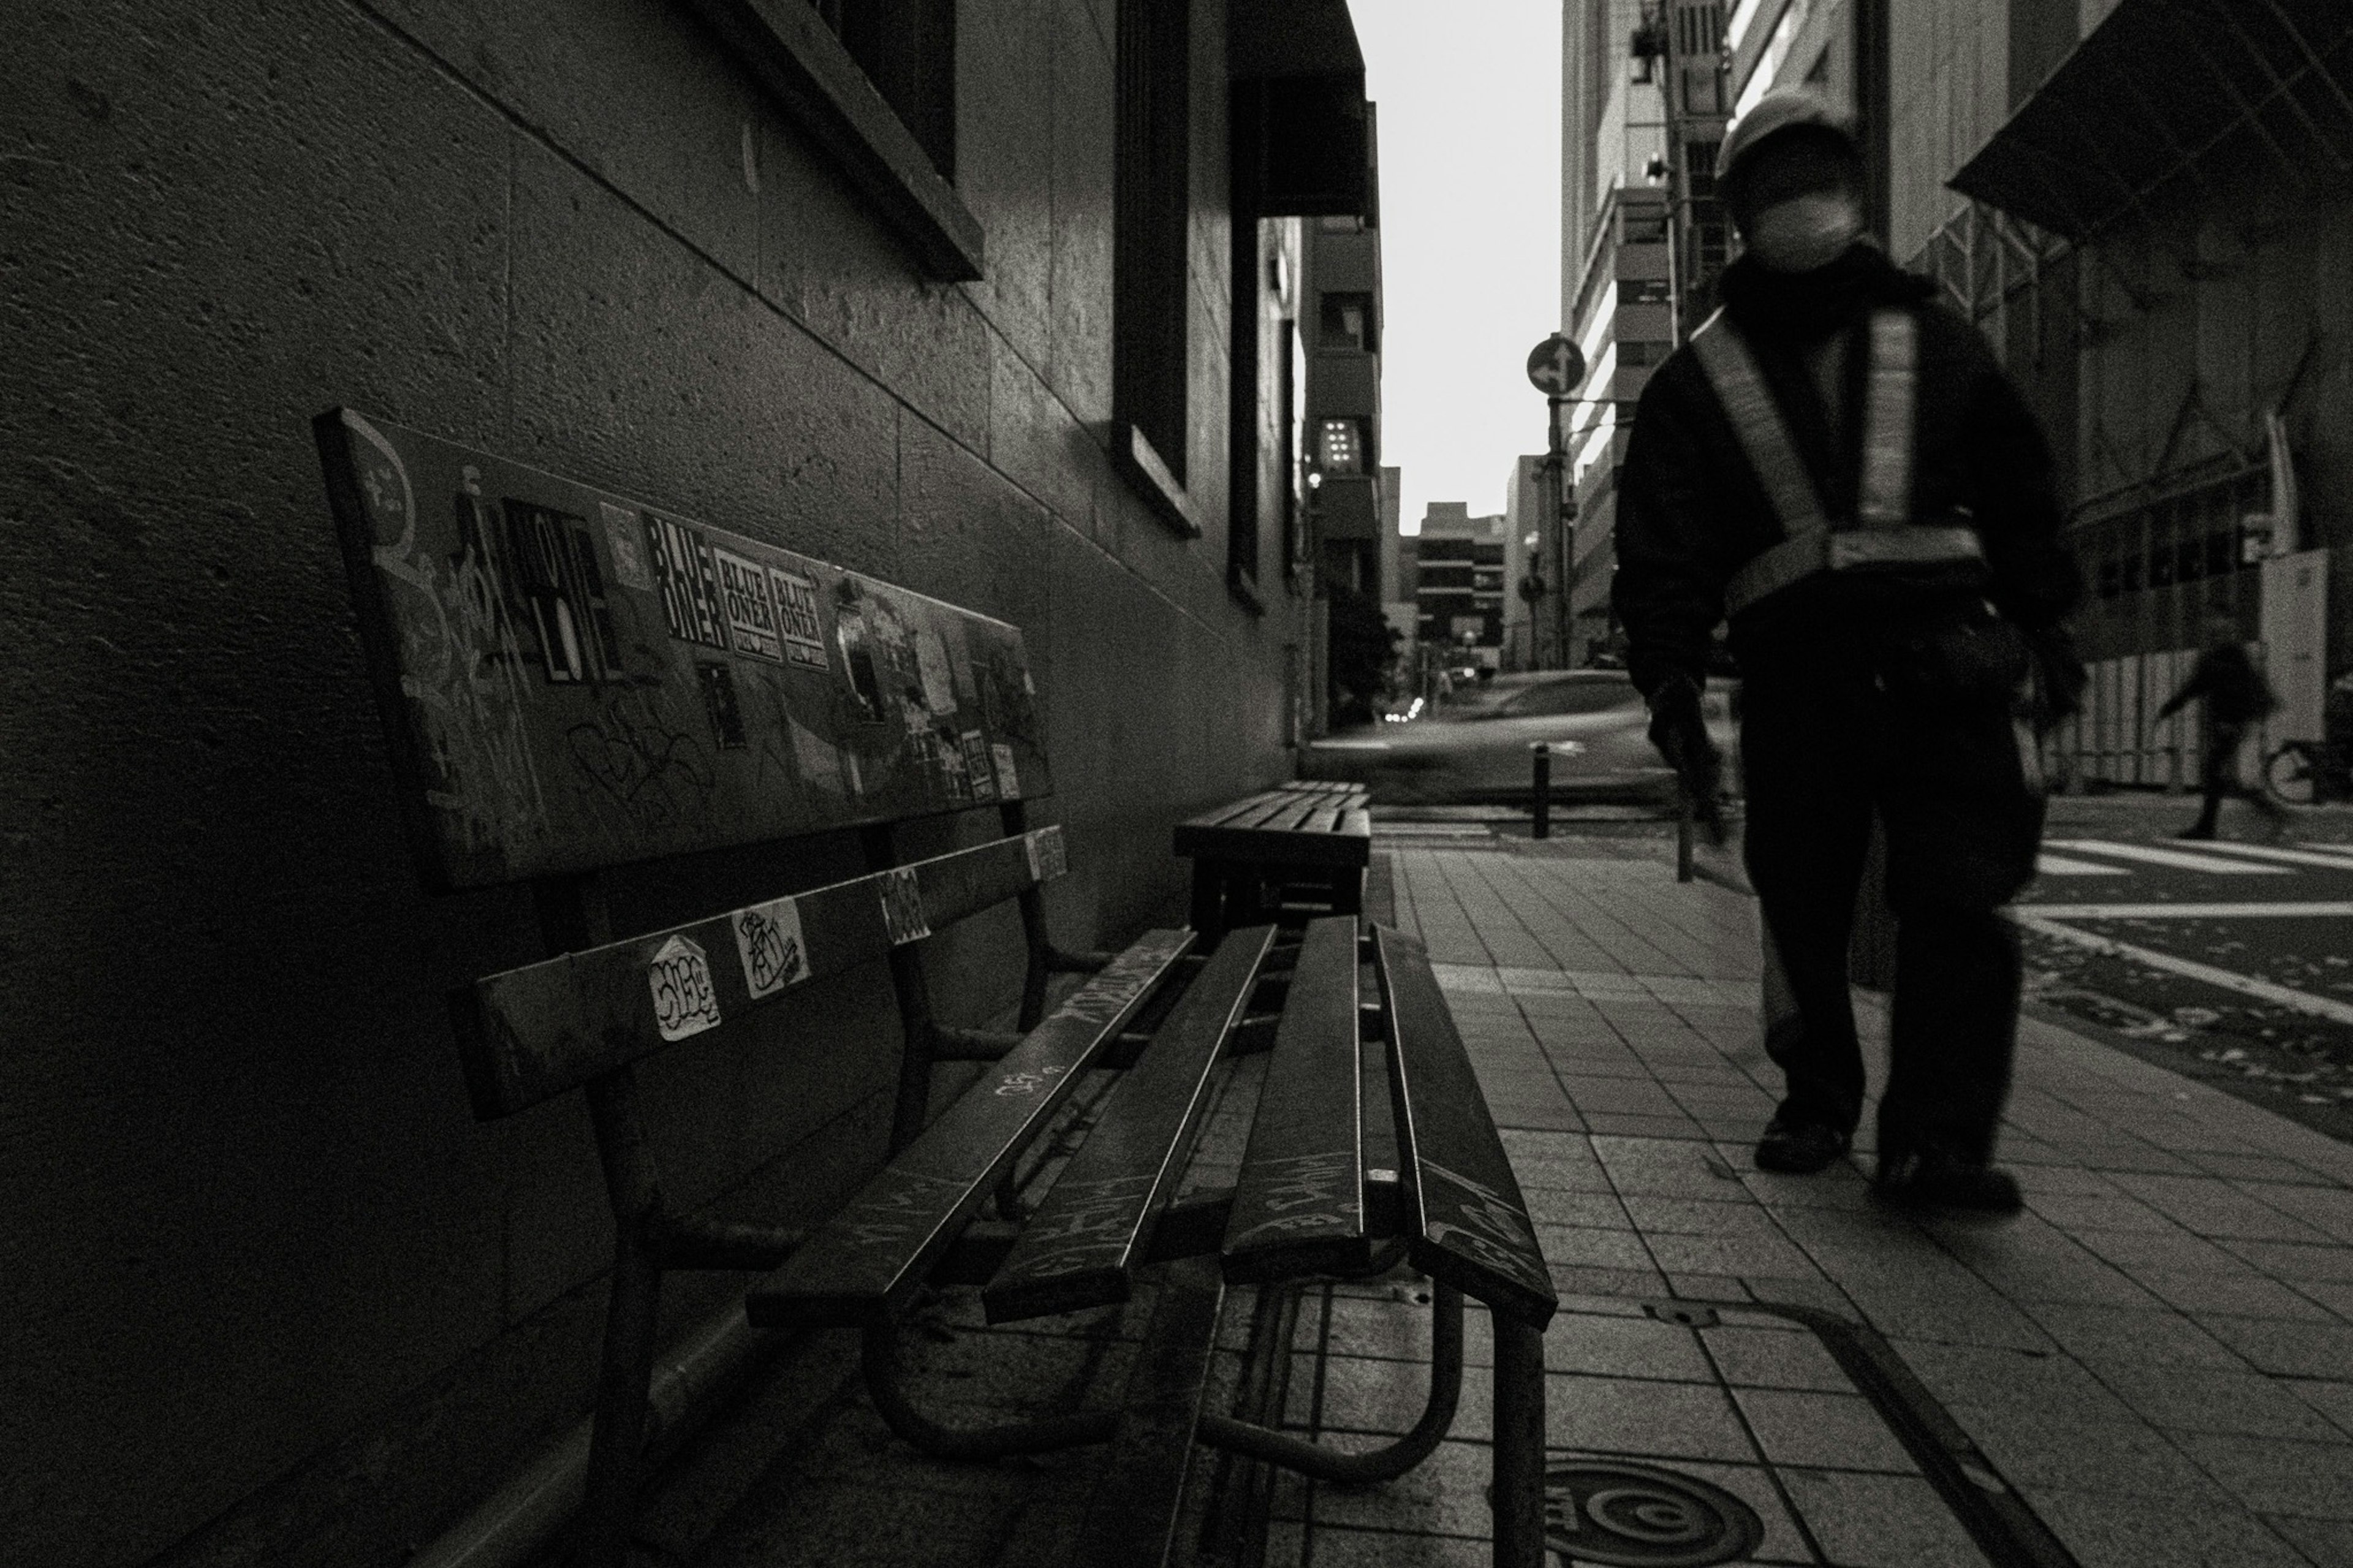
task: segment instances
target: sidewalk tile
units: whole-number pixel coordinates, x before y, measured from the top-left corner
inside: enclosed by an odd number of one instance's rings
[[[2313,1408],[2320,1412],[2349,1436],[2353,1436],[2353,1382],[2320,1380],[2288,1381],[2284,1385]],[[2353,1366],[2341,1366],[2338,1370],[2339,1376],[2353,1377]]]
[[[1626,1378],[1711,1384],[1714,1373],[1692,1330],[1646,1318],[1612,1319],[1566,1313],[1557,1318],[1546,1337],[1546,1366],[1551,1371]]]
[[[1851,1394],[1796,1390],[1736,1389],[1736,1398],[1767,1458],[1778,1466],[1794,1465],[1916,1475],[1918,1468],[1869,1401]]]
[[[2099,1379],[2152,1424],[2169,1431],[2340,1441],[2344,1436],[2326,1417],[2274,1379],[2257,1373],[2199,1367],[2106,1363],[2096,1368]]]
[[[2135,1277],[2166,1302],[2180,1310],[2325,1323],[2332,1321],[2329,1311],[2316,1301],[2263,1275],[2243,1267],[2232,1273],[2197,1272],[2180,1273],[2157,1268],[2133,1270]]]
[[[2353,1521],[2353,1442],[2316,1443],[2280,1438],[2192,1434],[2177,1438],[2178,1443],[2224,1486],[2251,1507],[2264,1512]]]
[[[2279,1242],[2248,1241],[2225,1241],[2222,1246],[2274,1277],[2291,1283],[2353,1283],[2353,1248]]]
[[[1546,1403],[1547,1446],[1641,1457],[1709,1458],[1736,1462],[1753,1461],[1757,1456],[1723,1391],[1710,1384],[1661,1383],[1557,1373],[1549,1377]]]
[[[1799,1512],[1832,1560],[1843,1568],[1985,1568],[1986,1560],[1925,1480],[1913,1477],[1858,1474],[1831,1470],[1782,1472]]]
[[[1726,1383],[1736,1387],[1793,1389],[1843,1393],[1852,1387],[1851,1381],[1813,1334],[1727,1324],[1701,1331],[1699,1334]]]
[[[2272,1529],[2304,1552],[2312,1563],[2323,1568],[2336,1568],[2353,1563],[2353,1525],[2342,1521],[2273,1515],[2265,1520]]]
[[[1649,1247],[1659,1266],[1665,1270],[1730,1275],[1746,1279],[1817,1278],[1821,1271],[1800,1248],[1776,1236],[1706,1236],[1661,1233],[1648,1237]]]
[[[2282,1376],[2330,1378],[2353,1376],[2353,1325],[2198,1313],[2194,1318],[2203,1330],[2263,1372]]]
[[[2060,1488],[2023,1488],[2025,1500],[2075,1555],[2083,1568],[2308,1568],[2303,1556],[2232,1510],[2218,1513],[2211,1508],[2161,1498],[2131,1497]]]
[[[2189,1317],[2168,1310],[2138,1310],[2061,1303],[2035,1303],[2026,1310],[2064,1350],[2083,1360],[2240,1369],[2244,1363],[2232,1349],[2202,1330]]]

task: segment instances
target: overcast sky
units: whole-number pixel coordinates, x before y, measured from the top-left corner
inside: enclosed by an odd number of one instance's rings
[[[1413,531],[1430,500],[1463,500],[1473,516],[1501,511],[1514,457],[1543,450],[1546,402],[1524,376],[1526,353],[1558,324],[1561,0],[1349,0],[1379,118],[1380,206],[1386,322],[1383,361],[1383,462],[1402,468],[1402,520]]]

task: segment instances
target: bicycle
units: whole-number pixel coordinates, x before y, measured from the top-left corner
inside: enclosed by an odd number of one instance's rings
[[[2353,798],[2353,788],[2345,776],[2346,769],[2321,742],[2306,740],[2290,740],[2274,748],[2264,759],[2262,771],[2263,785],[2274,798],[2287,805],[2305,805],[2333,798]]]

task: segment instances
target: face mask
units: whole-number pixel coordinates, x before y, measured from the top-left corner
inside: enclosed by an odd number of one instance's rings
[[[1758,214],[1746,238],[1748,250],[1768,269],[1787,273],[1806,273],[1826,266],[1845,253],[1863,231],[1860,203],[1851,195],[1831,190],[1807,194],[1770,205]]]

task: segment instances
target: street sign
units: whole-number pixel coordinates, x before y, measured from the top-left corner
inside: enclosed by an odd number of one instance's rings
[[[1576,342],[1557,332],[1537,344],[1527,358],[1526,370],[1531,384],[1554,398],[1566,398],[1582,378],[1586,368],[1583,353]]]

